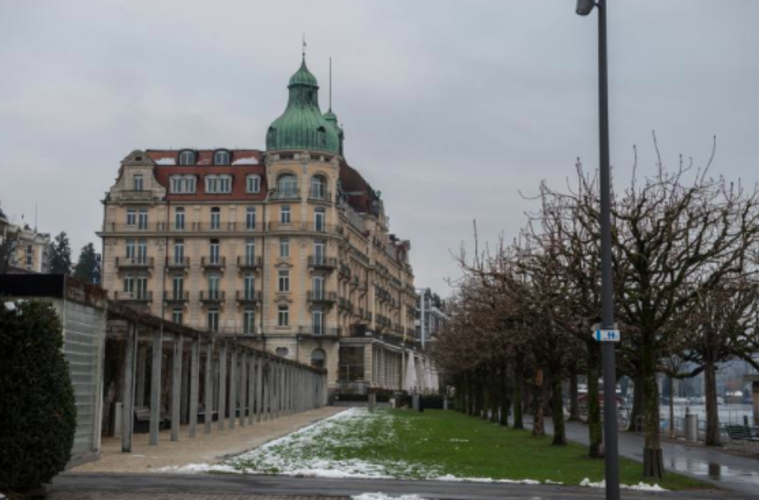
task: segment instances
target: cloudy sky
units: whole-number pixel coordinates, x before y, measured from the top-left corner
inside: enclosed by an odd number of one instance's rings
[[[472,219],[477,219],[483,239],[515,236],[533,203],[519,196],[532,193],[543,178],[558,186],[571,173],[577,156],[588,166],[597,165],[596,17],[576,17],[573,0],[509,1],[302,0],[240,1],[137,0],[45,1],[0,0],[0,207],[11,216],[32,222],[37,204],[40,231],[69,233],[75,250],[93,240],[102,220],[101,198],[115,179],[120,160],[134,149],[194,147],[264,147],[265,129],[285,108],[287,79],[299,66],[302,34],[307,34],[307,62],[326,92],[329,56],[334,60],[333,107],[346,129],[346,157],[384,197],[393,232],[412,241],[412,259],[419,286],[432,286],[447,296],[445,280],[459,274],[449,252],[471,237]],[[620,183],[630,172],[633,144],[638,144],[640,165],[653,166],[652,129],[657,132],[665,161],[675,163],[680,152],[702,164],[708,160],[713,134],[719,138],[714,173],[759,182],[759,29],[759,0],[613,0],[609,15],[612,159]]]

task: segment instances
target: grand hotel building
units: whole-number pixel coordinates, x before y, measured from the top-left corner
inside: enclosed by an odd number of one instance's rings
[[[305,60],[289,82],[289,99],[285,112],[268,127],[265,152],[253,149],[175,150],[135,150],[122,161],[116,182],[105,197],[103,231],[103,282],[113,299],[138,304],[165,319],[247,341],[277,354],[328,369],[331,390],[341,392],[362,392],[368,389],[402,390],[408,355],[413,355],[416,297],[409,257],[410,243],[390,234],[383,200],[356,170],[347,164],[343,154],[344,134],[332,109],[323,114],[318,106],[318,82],[306,67]]]

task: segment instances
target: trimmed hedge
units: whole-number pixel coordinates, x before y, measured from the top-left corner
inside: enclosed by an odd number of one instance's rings
[[[70,379],[68,364],[63,353],[62,326],[52,304],[36,301],[20,301],[13,303],[0,299],[0,491],[22,493],[42,486],[64,469],[70,457],[76,429],[76,412],[74,392]]]

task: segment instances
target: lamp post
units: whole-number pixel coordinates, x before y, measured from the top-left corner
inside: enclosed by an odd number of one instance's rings
[[[577,0],[576,14],[583,16],[589,15],[595,6],[598,10],[598,51],[600,150],[600,197],[601,207],[600,214],[601,236],[601,275],[602,279],[601,290],[601,330],[614,330],[614,321],[612,276],[610,180],[608,97],[607,24],[607,0]],[[603,351],[604,412],[606,500],[620,500],[619,480],[616,391],[615,342],[602,342]]]

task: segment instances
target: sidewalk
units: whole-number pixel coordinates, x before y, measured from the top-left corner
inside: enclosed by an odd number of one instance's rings
[[[214,422],[212,433],[207,435],[200,425],[195,438],[189,438],[186,426],[181,429],[179,441],[170,442],[170,431],[161,431],[158,446],[148,446],[149,434],[135,434],[133,439],[132,453],[121,453],[121,438],[108,438],[103,440],[101,457],[99,461],[85,464],[75,468],[70,472],[122,472],[137,473],[152,472],[165,467],[204,463],[216,463],[231,455],[236,455],[261,446],[267,442],[286,435],[345,410],[344,408],[324,407],[272,420],[256,423],[242,427],[238,425],[233,429],[218,430],[218,422]]]
[[[663,441],[662,446],[666,470],[681,473],[712,484],[718,487],[739,492],[750,498],[759,499],[759,460],[742,457],[722,452],[719,448],[707,448],[694,447]],[[633,433],[619,432],[619,455],[642,462],[643,437]],[[566,435],[569,440],[585,445],[589,444],[588,430],[586,425],[576,422],[566,422]],[[552,419],[546,417],[545,423],[546,433],[553,433]],[[533,419],[525,414],[525,428],[531,428]]]

